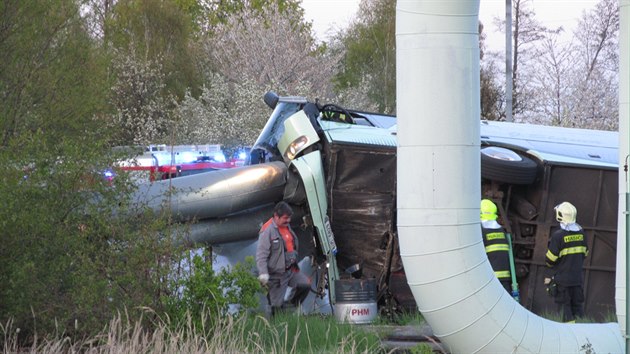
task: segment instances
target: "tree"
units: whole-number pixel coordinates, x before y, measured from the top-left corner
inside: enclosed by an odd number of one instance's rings
[[[133,52],[119,54],[114,57],[113,66],[117,78],[112,88],[112,102],[116,110],[110,122],[111,128],[117,132],[113,142],[118,145],[148,145],[154,143],[167,143],[169,136],[170,100],[169,92],[164,92],[166,85],[160,59],[146,61],[137,59]]]
[[[547,31],[539,45],[533,48],[536,59],[531,61],[529,66],[522,76],[528,80],[530,108],[522,114],[522,118],[532,122],[573,127],[600,129],[616,129],[618,112],[618,80],[617,36],[619,28],[617,3],[611,0],[602,0],[594,9],[583,14],[571,42],[565,43],[561,40],[562,32]]]
[[[579,57],[576,67],[579,71],[575,84],[576,88],[573,99],[574,104],[573,113],[576,126],[615,130],[618,126],[618,81],[619,63],[618,52],[619,14],[618,1],[610,0],[601,0],[592,11],[583,13],[574,34],[578,44],[576,49]]]
[[[571,126],[575,123],[572,121],[573,103],[571,99],[575,74],[573,69],[576,63],[575,53],[571,44],[562,44],[559,39],[559,33],[549,33],[542,41],[542,46],[538,48],[539,53],[537,61],[536,69],[531,72],[533,93],[530,98],[532,109],[527,112],[528,122],[564,126]]]
[[[208,34],[212,35],[216,26],[225,25],[231,22],[239,22],[252,14],[256,17],[261,16],[265,17],[265,12],[271,8],[275,8],[280,16],[290,16],[293,20],[292,25],[297,27],[300,32],[310,33],[311,27],[309,23],[303,21],[304,16],[304,12],[299,0],[222,0],[220,1],[208,1],[199,2],[202,7],[202,14],[198,22],[203,34]],[[271,18],[266,18],[267,24],[271,26],[275,19]]]
[[[497,61],[496,57],[497,53],[487,53],[485,46],[485,36],[483,23],[479,22],[479,28],[480,68],[480,113],[481,119],[492,120],[500,120],[504,115],[502,107],[503,97],[503,93],[498,83],[497,77],[499,71],[496,65]]]
[[[92,125],[89,119],[94,112],[103,108],[104,96],[103,86],[105,78],[104,63],[88,38],[84,34],[77,7],[71,2],[63,0],[56,0],[49,6],[33,3],[25,3],[18,1],[8,1],[3,4],[2,31],[0,31],[0,59],[3,63],[0,67],[0,121],[2,132],[0,147],[7,149],[18,141],[23,134],[42,135],[38,143],[56,145],[60,134],[81,134]],[[36,23],[28,18],[49,18],[45,23]]]
[[[526,113],[532,108],[529,99],[532,94],[528,75],[526,75],[534,64],[536,57],[536,46],[545,36],[549,32],[554,32],[542,25],[535,17],[535,12],[531,7],[532,0],[512,0],[512,12],[513,18],[512,27],[512,43],[513,47],[512,54],[512,85],[513,89],[512,96],[512,110],[514,115],[515,121],[528,119],[522,115]],[[505,27],[505,19],[495,19],[495,26],[502,31]],[[556,29],[555,32],[562,30]]]
[[[521,66],[524,66],[523,70],[526,71],[526,67],[535,56],[532,52],[535,46],[549,29],[543,26],[535,17],[535,11],[530,8],[531,0],[513,0],[513,47],[512,75],[513,89],[513,112],[516,117],[532,107],[528,107],[528,98],[530,94],[528,85],[521,73]]]
[[[253,81],[244,79],[240,82],[229,82],[219,74],[214,74],[203,89],[200,98],[195,98],[188,94],[175,110],[176,119],[174,123],[178,129],[173,129],[175,135],[174,139],[179,143],[188,144],[199,143],[222,144],[227,151],[240,146],[252,145],[266,123],[270,110],[262,101],[261,86]]]
[[[261,94],[270,89],[281,93],[285,92],[295,95],[324,95],[330,91],[329,82],[337,63],[324,55],[325,48],[318,47],[311,33],[304,31],[302,24],[304,20],[300,12],[292,12],[282,13],[275,4],[268,7],[260,10],[246,8],[226,20],[215,28],[214,35],[206,38],[203,44],[208,58],[212,59],[212,68],[230,81],[236,83],[245,80],[251,80],[261,87]]]
[[[116,312],[128,308],[133,314],[139,306],[159,307],[158,296],[163,289],[161,281],[168,273],[170,240],[157,238],[155,230],[162,225],[150,214],[124,212],[131,186],[122,175],[113,182],[103,179],[103,172],[118,157],[109,148],[111,133],[104,122],[112,112],[109,104],[108,57],[87,31],[87,25],[75,0],[52,0],[47,2],[27,1],[6,1],[1,4],[0,57],[0,122],[3,128],[0,146],[0,193],[3,197],[0,210],[0,321],[21,329],[17,340],[23,343],[55,333],[80,337],[100,331]]]
[[[262,101],[263,94],[270,89],[283,94],[322,98],[332,97],[331,78],[336,67],[335,57],[324,47],[317,45],[307,25],[305,28],[302,11],[281,13],[279,5],[273,4],[263,8],[241,8],[237,11],[226,13],[227,17],[213,27],[213,32],[200,40],[208,61],[204,65],[205,83],[199,96],[190,91],[176,107],[173,123],[174,140],[180,143],[219,143],[229,150],[238,146],[253,144],[267,120],[270,110]]]
[[[171,95],[177,98],[182,98],[188,88],[198,93],[200,85],[199,76],[195,62],[197,55],[196,48],[193,44],[193,31],[194,21],[191,17],[198,11],[189,1],[179,0],[119,0],[115,4],[105,24],[106,40],[106,46],[117,50],[117,54],[128,53],[133,61],[150,63],[159,60],[164,78],[164,99]]]
[[[331,45],[332,50],[342,54],[341,68],[334,79],[338,100],[349,107],[394,114],[396,105],[396,94],[395,1],[391,0],[379,0],[377,1],[362,1],[356,22],[352,23],[348,29],[342,32],[333,41]],[[485,56],[483,24],[479,23],[479,36],[481,69],[480,73],[481,91],[481,115],[484,119],[497,120],[502,116],[502,109],[501,105],[502,93],[496,79],[498,70],[494,62]],[[491,58],[495,53],[489,53]]]
[[[345,48],[341,65],[341,69],[334,79],[336,89],[343,95],[343,91],[350,89],[356,90],[365,88],[369,100],[375,103],[379,112],[394,114],[396,106],[396,89],[395,8],[396,0],[376,0],[374,1],[361,1],[356,21],[340,36],[341,47]]]
[[[103,43],[107,43],[106,36],[106,22],[110,19],[112,10],[114,6],[115,0],[84,0],[81,9],[84,14],[84,19],[85,17],[87,31],[91,37]]]

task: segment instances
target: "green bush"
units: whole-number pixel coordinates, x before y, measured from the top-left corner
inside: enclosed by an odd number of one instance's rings
[[[225,268],[217,273],[213,268],[211,259],[205,250],[203,255],[195,254],[191,260],[189,273],[172,283],[172,296],[165,299],[167,304],[167,312],[174,324],[179,325],[184,322],[192,321],[194,327],[199,329],[212,326],[216,320],[225,317],[228,313],[239,314],[259,307],[259,296],[262,289],[253,272],[255,265],[253,257],[247,257],[244,263],[238,263],[232,268]]]

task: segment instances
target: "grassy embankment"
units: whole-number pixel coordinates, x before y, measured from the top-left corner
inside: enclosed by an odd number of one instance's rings
[[[386,334],[371,330],[364,326],[337,323],[333,316],[297,316],[293,314],[282,314],[269,320],[261,316],[254,315],[238,317],[226,317],[214,322],[212,328],[195,328],[190,323],[174,327],[165,321],[156,324],[152,330],[144,328],[140,325],[126,322],[121,315],[113,319],[100,335],[82,340],[74,340],[59,334],[53,338],[36,339],[30,348],[19,348],[14,338],[17,329],[8,324],[0,325],[0,336],[4,337],[2,353],[88,353],[101,354],[136,353],[161,353],[165,354],[194,353],[385,353],[392,350],[384,348],[381,344],[381,337]],[[432,353],[428,345],[420,345],[413,348],[413,353]]]

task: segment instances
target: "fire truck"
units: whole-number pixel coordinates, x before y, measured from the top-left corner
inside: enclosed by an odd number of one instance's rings
[[[129,159],[120,161],[116,169],[132,174],[132,178],[139,181],[155,181],[222,169],[232,168],[243,164],[237,159],[233,159],[227,160],[219,144],[191,145],[176,145],[170,146],[163,144],[159,145],[150,145],[146,147],[144,153]]]

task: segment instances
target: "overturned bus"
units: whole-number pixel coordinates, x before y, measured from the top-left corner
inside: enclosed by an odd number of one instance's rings
[[[310,263],[302,268],[313,280],[313,293],[320,298],[326,297],[331,305],[336,303],[336,281],[357,276],[375,281],[379,311],[411,310],[416,305],[407,282],[400,256],[396,222],[396,148],[396,117],[347,109],[338,105],[313,103],[301,97],[281,97],[269,91],[264,100],[273,110],[269,120],[253,146],[247,166],[174,179],[167,183],[161,181],[141,186],[137,196],[156,208],[168,207],[177,220],[197,220],[187,231],[186,240],[199,244],[212,245],[215,251],[232,263],[254,253],[258,229],[271,215],[274,203],[285,199],[295,210],[292,226],[300,239],[300,254]],[[543,280],[548,237],[556,223],[553,207],[563,201],[569,201],[578,208],[578,223],[584,228],[590,250],[584,266],[586,315],[600,322],[614,313],[616,239],[618,187],[617,170],[617,133],[510,123],[481,121],[480,157],[482,185],[480,198],[492,199],[499,207],[500,220],[512,237],[515,275],[520,289],[520,304],[535,313],[542,314],[555,311],[555,305],[546,292]],[[459,173],[458,166],[452,166],[452,173]]]

